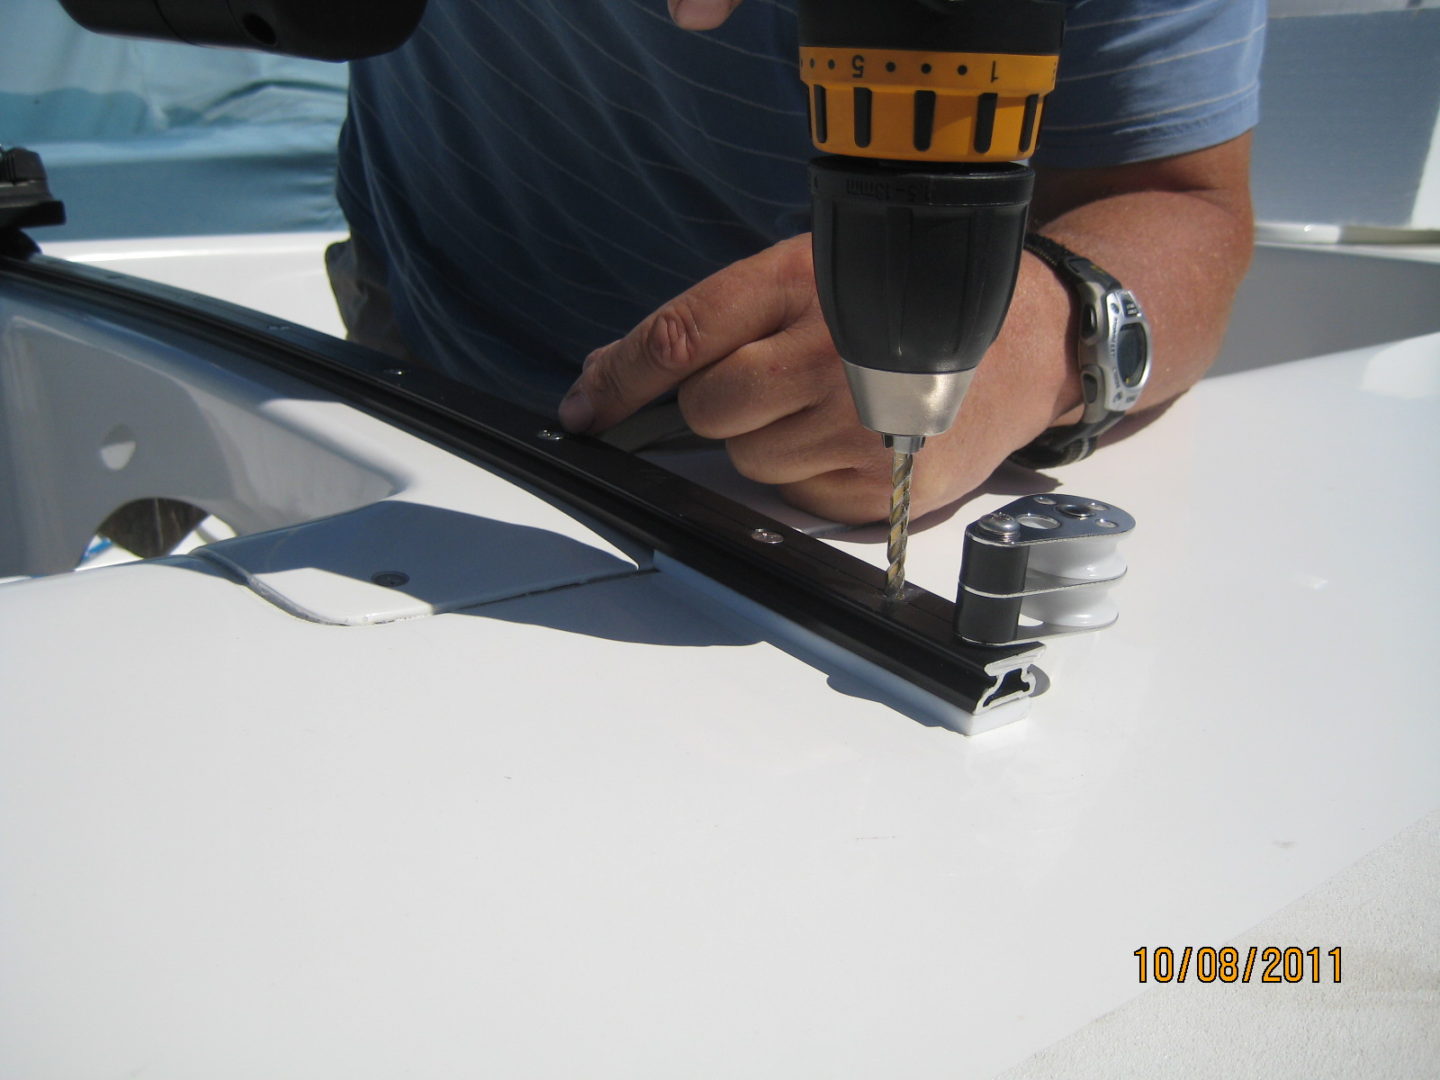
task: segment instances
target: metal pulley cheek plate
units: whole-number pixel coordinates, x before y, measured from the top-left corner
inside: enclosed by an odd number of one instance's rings
[[[1108,596],[1110,587],[1123,577],[1127,567],[1117,548],[1118,540],[1133,530],[1135,521],[1127,512],[1100,500],[1068,495],[1032,495],[1014,501],[972,523],[966,530],[963,560],[956,602],[956,635],[969,642],[996,645],[1104,628],[1117,620],[1118,610]]]

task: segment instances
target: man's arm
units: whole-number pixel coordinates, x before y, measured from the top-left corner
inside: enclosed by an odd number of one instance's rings
[[[1218,146],[1173,158],[1100,169],[1040,171],[1030,226],[1099,264],[1138,295],[1153,322],[1157,362],[1139,407],[1153,407],[1174,398],[1198,380],[1219,352],[1235,291],[1248,267],[1253,246],[1253,221],[1248,180],[1251,136],[1247,134]]]
[[[776,487],[794,505],[840,521],[880,520],[888,512],[890,456],[877,434],[861,427],[816,298],[807,236],[801,235],[724,269],[663,306],[622,339],[595,351],[561,407],[561,418],[572,431],[601,432],[663,393],[675,390],[685,419],[699,435],[724,440],[738,472]],[[1140,407],[1159,406],[1197,381],[1218,351],[1233,294],[1248,265],[1251,243],[1247,135],[1215,147],[1158,161],[1091,170],[1050,170],[1039,179],[1034,210],[1042,231],[1101,265],[1140,297],[1153,326],[1155,365]],[[919,515],[970,493],[1011,453],[1051,426],[1077,419],[1080,401],[1072,297],[1047,266],[1027,253],[1006,327],[980,366],[953,429],[929,441],[917,461],[912,505]]]

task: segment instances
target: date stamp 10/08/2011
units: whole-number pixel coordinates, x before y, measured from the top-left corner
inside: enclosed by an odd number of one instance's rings
[[[1297,946],[1252,946],[1243,949],[1234,947],[1188,946],[1178,947],[1162,946],[1137,948],[1133,954],[1138,958],[1138,982],[1183,983],[1191,978],[1202,983],[1319,983],[1323,980],[1338,984],[1342,981],[1341,946],[1323,950],[1318,946],[1303,949]]]

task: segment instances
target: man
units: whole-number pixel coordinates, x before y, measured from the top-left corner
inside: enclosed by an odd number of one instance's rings
[[[655,0],[432,0],[420,30],[401,51],[353,66],[351,113],[342,140],[340,196],[355,235],[353,278],[380,298],[381,330],[369,338],[538,409],[555,410],[572,432],[603,433],[672,392],[692,431],[724,442],[736,468],[806,510],[844,522],[878,520],[888,512],[890,453],[859,423],[815,296],[805,224],[808,146],[804,89],[797,76],[793,5],[778,0],[669,0],[669,19]],[[1156,362],[1141,406],[1157,407],[1194,384],[1218,351],[1229,306],[1250,255],[1249,145],[1265,16],[1263,0],[1080,0],[1072,3],[1060,75],[1040,136],[1032,226],[1095,262],[1140,296],[1152,324]],[[931,440],[917,464],[912,504],[917,515],[965,496],[1012,452],[1079,413],[1073,296],[1046,265],[1027,254],[1006,328],[980,367],[953,430]]]

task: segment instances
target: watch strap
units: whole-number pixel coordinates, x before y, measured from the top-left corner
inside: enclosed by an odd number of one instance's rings
[[[1098,438],[1122,419],[1124,413],[1116,413],[1096,424],[1077,424],[1051,429],[1027,445],[1009,455],[1008,460],[1032,469],[1052,468],[1070,464],[1084,459],[1094,452]]]
[[[1008,459],[1029,468],[1053,468],[1082,460],[1094,452],[1098,438],[1123,418],[1124,412],[1112,412],[1097,422],[1073,424],[1050,429],[1029,444],[1010,454]],[[1119,281],[1091,260],[1072,251],[1051,238],[1030,232],[1025,238],[1024,247],[1056,272],[1082,305],[1089,303],[1080,288],[1094,283],[1109,292],[1124,289]]]
[[[1109,291],[1124,288],[1119,281],[1091,260],[1074,252],[1048,237],[1034,233],[1028,233],[1023,247],[1060,274],[1070,283],[1089,281],[1097,282]]]

